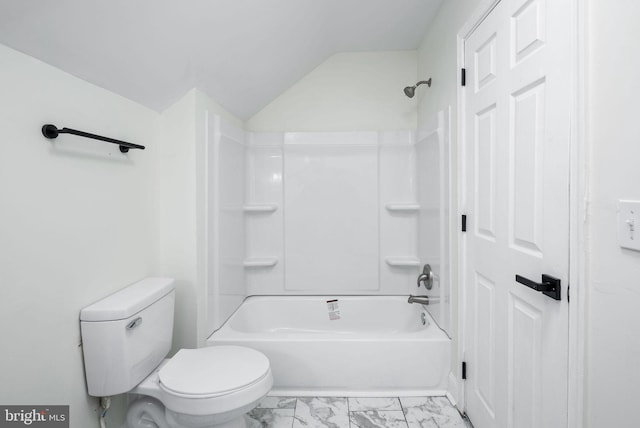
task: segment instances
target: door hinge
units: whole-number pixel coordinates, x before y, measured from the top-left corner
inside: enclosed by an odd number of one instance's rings
[[[462,232],[466,232],[467,230],[467,217],[466,215],[462,215],[461,218],[461,230]]]
[[[570,285],[568,285],[567,288],[567,301],[569,304],[570,300]]]
[[[463,380],[466,380],[467,378],[467,371],[466,362],[463,361],[462,364],[462,376],[461,376]]]
[[[466,86],[466,70],[465,68],[461,68],[461,86]]]

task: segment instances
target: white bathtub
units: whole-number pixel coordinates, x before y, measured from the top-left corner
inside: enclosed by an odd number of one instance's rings
[[[245,346],[259,350],[269,358],[274,377],[273,395],[382,396],[417,395],[443,395],[447,388],[447,379],[450,368],[450,340],[419,304],[407,304],[407,296],[254,296],[246,299],[225,324],[208,338],[207,345],[212,346],[230,344]],[[339,319],[331,313],[326,301],[337,299]],[[426,326],[421,322],[424,315]]]

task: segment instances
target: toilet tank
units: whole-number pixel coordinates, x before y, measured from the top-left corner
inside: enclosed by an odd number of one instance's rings
[[[130,391],[157,367],[168,354],[172,343],[174,303],[175,299],[174,280],[170,278],[146,278],[123,289],[81,310],[80,321],[85,370],[89,395],[99,397],[110,396]]]

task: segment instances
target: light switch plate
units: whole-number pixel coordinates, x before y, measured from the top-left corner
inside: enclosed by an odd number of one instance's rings
[[[618,237],[620,247],[633,250],[640,251],[640,201],[619,200],[618,221]]]

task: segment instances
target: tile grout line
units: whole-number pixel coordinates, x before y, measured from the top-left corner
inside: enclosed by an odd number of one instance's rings
[[[404,419],[407,426],[407,428],[409,427],[407,418],[406,417],[405,409],[404,408],[401,401],[400,397],[397,397],[397,398],[399,402],[400,406],[403,416]]]
[[[298,397],[295,397],[294,410],[294,414],[292,418],[291,427],[292,428],[295,424],[295,419],[297,408],[298,401]]]

